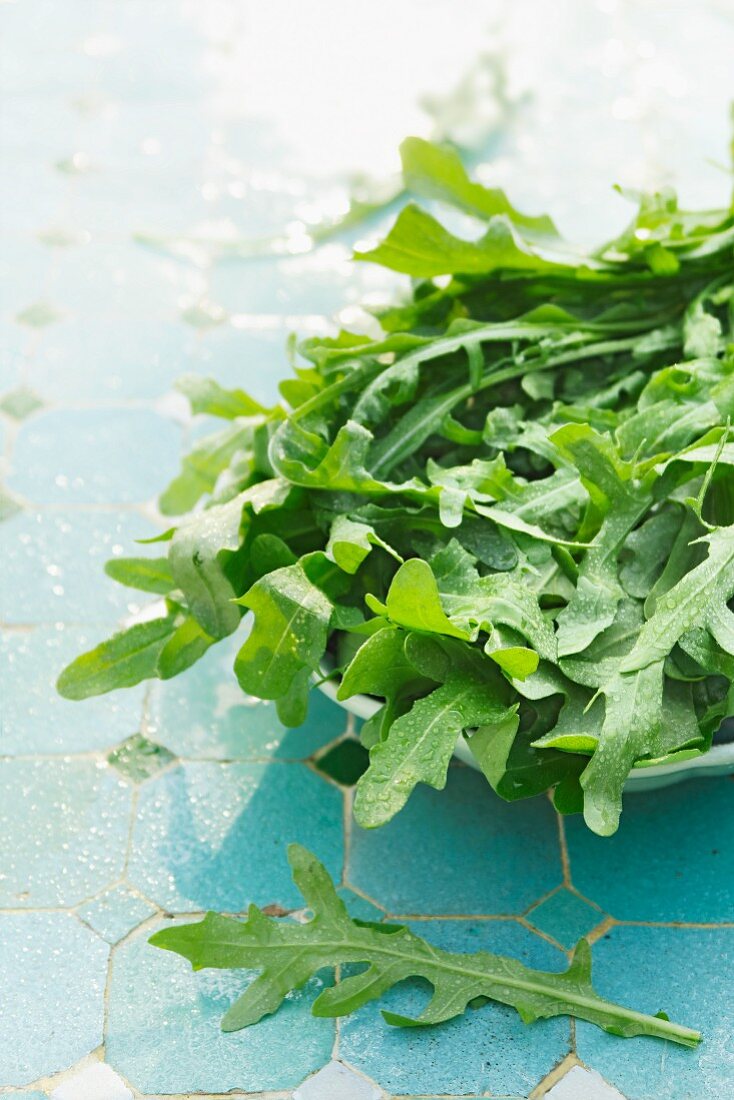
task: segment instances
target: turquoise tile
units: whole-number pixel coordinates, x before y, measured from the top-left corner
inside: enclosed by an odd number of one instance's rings
[[[95,933],[82,926],[73,915],[66,913],[8,913],[0,915],[0,987],[3,991],[3,1009],[0,1013],[0,1085],[23,1086],[41,1077],[66,1069],[98,1046],[102,1040],[104,1006],[103,1002],[109,948]]]
[[[732,920],[732,882],[734,878],[734,789],[731,778],[707,778],[627,797],[618,833],[609,838],[599,838],[587,830],[580,818],[570,818],[566,825],[573,883],[580,891],[619,920],[710,922]]]
[[[291,880],[286,858],[286,844],[296,840],[315,852],[338,881],[342,871],[342,795],[303,765],[282,765],[190,763],[168,772],[142,786],[127,878],[149,898],[167,910],[181,912],[211,909],[239,912],[252,900],[260,905],[277,904],[289,909],[304,904]]]
[[[143,686],[79,702],[70,702],[61,698],[55,688],[56,679],[62,668],[79,654],[92,647],[99,640],[81,627],[39,627],[32,631],[0,633],[0,695],[4,702],[0,714],[0,752],[5,755],[14,755],[87,752],[109,748],[140,725],[143,706]]]
[[[619,1040],[585,1023],[577,1023],[577,1050],[582,1061],[599,1072],[629,1100],[721,1100],[731,1095],[734,1078],[734,1049],[730,1040],[734,1031],[734,987],[731,982],[734,965],[734,929],[697,929],[652,927],[616,928],[603,937],[594,947],[595,986],[601,994],[650,1014],[663,1010],[675,1021],[702,1030],[703,1042],[694,1050],[648,1038],[638,1038],[625,1042],[621,1052]]]
[[[184,357],[193,340],[183,325],[164,319],[139,318],[133,326],[127,320],[107,317],[102,320],[84,315],[68,322],[57,336],[51,332],[38,349],[29,368],[29,378],[36,390],[49,400],[73,400],[155,399],[169,390],[176,379],[185,369]]]
[[[344,786],[353,787],[368,768],[369,762],[369,753],[359,740],[351,736],[344,738],[317,758],[314,765],[319,772],[326,775],[336,782]]]
[[[143,1093],[224,1093],[235,1088],[247,1091],[289,1089],[299,1084],[305,1076],[329,1062],[334,1036],[334,1021],[312,1017],[310,1004],[325,983],[316,976],[301,990],[289,995],[279,1012],[262,1020],[257,1026],[227,1035],[220,1031],[221,1016],[248,984],[248,971],[205,970],[194,973],[186,960],[147,944],[148,929],[123,944],[114,957],[110,990],[106,1051],[108,1063]]]
[[[155,534],[158,528],[134,512],[55,510],[44,512],[21,512],[0,525],[0,550],[3,560],[3,620],[9,624],[69,623],[110,624],[121,617],[135,612],[147,603],[151,597],[115,583],[104,574],[103,565],[110,557],[141,553],[134,540]]]
[[[97,409],[91,410],[49,411],[38,415],[21,427],[14,449],[12,468],[7,480],[8,488],[39,504],[93,503],[106,504],[145,502],[153,498],[177,471],[180,446],[180,429],[170,420],[144,409]]]
[[[140,733],[136,733],[114,749],[108,756],[108,761],[117,772],[132,783],[141,783],[155,775],[174,761],[176,757],[164,747],[151,741]]]
[[[0,835],[4,838],[0,858],[0,907],[17,908],[75,905],[120,877],[123,868],[129,828],[131,789],[108,767],[93,760],[40,760],[6,759],[0,770]]]
[[[135,316],[135,330],[147,320],[173,320],[178,312],[177,305],[180,298],[200,286],[201,280],[186,269],[148,250],[131,246],[129,241],[113,242],[93,238],[83,249],[67,249],[57,257],[54,272],[54,292],[71,316],[124,319]],[[96,370],[102,372],[107,369],[106,356],[96,363]],[[102,182],[107,173],[102,170],[98,177]],[[149,187],[152,181],[146,176]]]
[[[569,890],[564,887],[527,913],[527,920],[535,927],[552,937],[565,948],[573,948],[578,940],[586,935],[604,919],[605,914]]]
[[[418,787],[404,809],[388,825],[370,832],[354,827],[347,879],[394,914],[506,914],[523,912],[533,901],[560,883],[562,875],[555,815],[545,798],[511,805],[495,796],[484,778],[472,769],[452,766],[445,791],[435,791],[425,786]],[[416,845],[416,837],[430,837],[430,843]]]
[[[79,917],[110,944],[114,945],[131,931],[156,912],[155,908],[128,887],[118,884],[99,895],[94,899],[77,910]]]
[[[385,918],[385,913],[377,906],[348,887],[338,887],[337,892],[347,908],[349,915],[356,920],[379,922]]]
[[[215,376],[223,385],[241,387],[265,404],[275,403],[278,399],[278,383],[288,374],[288,360],[286,344],[289,329],[285,326],[274,331],[263,332],[244,330],[227,324],[204,333],[199,341],[194,345],[184,368],[205,376]]]
[[[306,724],[296,729],[287,729],[279,722],[274,705],[244,694],[238,684],[233,671],[234,658],[246,638],[242,630],[235,635],[212,647],[199,662],[180,677],[152,686],[148,734],[180,757],[251,760],[275,757],[279,758],[304,759],[344,731],[347,717],[343,710],[320,693],[312,692]]]
[[[340,1058],[378,1082],[387,1092],[399,1094],[521,1094],[525,1096],[569,1051],[570,1022],[562,1017],[525,1026],[512,1008],[490,1003],[453,1021],[432,1028],[404,1029],[389,1027],[380,1017],[380,1007],[415,1017],[422,1009],[429,997],[424,983],[410,980],[341,1023]],[[528,966],[560,971],[566,964],[562,953],[512,921],[470,922],[430,921],[417,923],[414,931],[446,950],[472,952],[483,950],[515,956]]]

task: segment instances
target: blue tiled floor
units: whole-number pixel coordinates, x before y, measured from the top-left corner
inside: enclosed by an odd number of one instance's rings
[[[573,818],[562,829],[548,801],[509,806],[494,797],[476,773],[457,765],[443,793],[420,787],[404,812],[384,830],[365,833],[350,820],[351,793],[318,772],[319,753],[348,730],[345,712],[318,695],[301,730],[285,730],[272,707],[241,695],[230,670],[243,630],[177,680],[75,705],[57,698],[52,685],[62,665],[145,605],[148,597],[116,585],[102,573],[105,559],[136,553],[136,541],[161,530],[149,503],[179,465],[182,438],[198,436],[201,425],[184,425],[170,391],[178,374],[214,375],[271,403],[285,369],[287,335],[333,331],[333,313],[393,293],[397,279],[370,266],[345,263],[352,243],[376,225],[360,226],[315,252],[245,262],[217,257],[221,242],[266,237],[309,219],[312,205],[347,194],[329,166],[350,135],[370,150],[392,119],[392,104],[374,107],[373,59],[361,60],[362,34],[333,39],[325,91],[350,103],[350,119],[307,142],[290,121],[294,92],[275,87],[266,99],[246,83],[264,54],[309,31],[308,80],[296,92],[307,99],[321,74],[309,51],[348,21],[336,3],[291,34],[297,6],[173,0],[38,1],[0,5],[10,48],[0,69],[6,173],[1,181],[3,302],[0,329],[0,618],[0,1100],[46,1100],[62,1074],[95,1050],[143,1100],[195,1092],[211,1100],[233,1089],[291,1100],[329,1100],[488,1095],[525,1099],[570,1051],[633,1100],[725,1100],[733,1091],[734,785],[726,779],[628,797],[619,835],[600,841]],[[319,976],[258,1027],[224,1036],[218,1018],[248,982],[248,972],[192,971],[183,960],[147,945],[151,930],[211,906],[239,913],[250,900],[287,909],[302,906],[287,869],[285,845],[297,839],[324,860],[355,918],[378,921],[402,914],[434,942],[459,950],[485,947],[559,970],[577,937],[591,931],[598,990],[644,1011],[664,1010],[705,1032],[695,1052],[643,1040],[625,1042],[559,1018],[525,1028],[511,1010],[490,1004],[438,1029],[387,1028],[374,1004],[342,1023],[312,1018],[308,1006],[326,978]],[[609,95],[607,123],[651,63],[667,111],[689,63],[687,132],[701,133],[700,158],[722,159],[733,32],[713,2],[650,24],[642,6],[561,4],[551,36],[532,32],[542,5],[482,5],[513,24],[542,94],[519,140],[507,129],[494,168],[530,206],[555,202],[562,219],[577,207],[594,217],[617,161],[574,190],[569,181],[606,150],[621,161],[646,143],[619,118],[590,144],[573,138],[599,121],[578,99],[576,76]],[[425,79],[457,68],[445,51],[463,33],[467,66],[483,43],[476,2],[458,0],[451,35],[445,35],[445,5],[378,1],[371,20],[380,32],[407,86],[414,81],[409,62],[432,57]],[[415,1013],[427,989],[406,982],[385,1000]],[[660,56],[621,63],[620,41],[653,40]],[[547,144],[548,120],[560,98],[571,137]],[[371,90],[361,109],[341,87],[353,69]],[[649,147],[651,160],[676,153],[677,140]],[[564,152],[553,187],[540,166]],[[400,117],[419,124],[412,90]],[[715,129],[714,97],[721,102],[721,134]],[[706,49],[680,51],[690,37]],[[271,20],[266,43],[258,16]]]

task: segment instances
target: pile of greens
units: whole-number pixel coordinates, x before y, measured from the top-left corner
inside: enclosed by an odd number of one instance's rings
[[[617,829],[625,780],[633,767],[677,761],[707,751],[723,718],[734,713],[734,438],[734,209],[682,212],[670,192],[640,197],[638,213],[626,233],[593,253],[581,253],[562,240],[550,219],[518,213],[503,193],[471,181],[453,149],[410,138],[402,147],[405,187],[411,194],[482,221],[483,234],[472,241],[453,235],[428,210],[409,202],[382,243],[355,256],[413,277],[408,298],[374,313],[381,329],[373,338],[347,331],[293,347],[293,376],[281,383],[282,402],[268,410],[244,393],[192,375],[179,383],[194,413],[224,419],[224,429],[199,440],[159,502],[162,513],[185,517],[155,541],[168,543],[168,556],[114,560],[107,570],[117,581],[165,597],[165,612],[116,635],[69,666],[58,681],[62,695],[76,699],[183,671],[254,613],[233,669],[244,692],[275,702],[285,725],[302,724],[314,679],[334,678],[340,700],[365,692],[383,703],[360,732],[371,756],[356,791],[354,815],[363,827],[381,826],[403,807],[418,782],[442,789],[458,738],[499,795],[510,801],[550,790],[560,813],[582,812],[590,829],[607,836]]]

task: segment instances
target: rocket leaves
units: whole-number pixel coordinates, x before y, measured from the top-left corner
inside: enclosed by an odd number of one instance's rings
[[[734,699],[734,210],[682,212],[671,195],[643,196],[629,230],[593,253],[564,243],[548,217],[519,212],[501,190],[471,180],[455,150],[410,137],[401,148],[405,188],[411,200],[400,214],[383,242],[356,257],[413,276],[401,304],[372,310],[383,331],[309,338],[292,354],[294,376],[281,383],[282,402],[270,408],[211,379],[187,375],[179,385],[195,416],[218,417],[222,430],[198,437],[177,478],[161,496],[161,511],[182,519],[159,539],[167,555],[113,560],[106,569],[115,581],[163,597],[164,609],[79,658],[60,676],[59,691],[73,699],[184,671],[212,645],[246,625],[234,672],[244,692],[275,702],[283,722],[303,722],[312,680],[333,676],[341,699],[370,694],[380,708],[361,730],[371,761],[356,790],[355,816],[367,828],[390,821],[420,782],[441,789],[457,739],[463,738],[491,786],[508,801],[550,789],[561,812],[583,812],[588,826],[603,836],[615,831],[630,770],[706,751]],[[469,227],[458,237],[442,223],[441,205],[460,211]]]
[[[404,925],[371,923],[352,919],[322,864],[303,847],[293,844],[288,852],[293,878],[313,916],[306,924],[269,918],[253,903],[244,921],[209,913],[201,921],[162,928],[150,938],[153,945],[185,957],[196,971],[206,968],[260,970],[259,974],[225,1013],[221,1029],[230,1033],[252,1025],[278,1009],[290,992],[300,988],[320,970],[350,963],[368,964],[362,969],[322,989],[311,1009],[316,1017],[340,1017],[349,1015],[407,978],[422,978],[431,985],[431,997],[419,1017],[412,1018],[383,1010],[385,1022],[398,1027],[431,1026],[460,1016],[479,998],[513,1006],[525,1024],[559,1015],[571,1015],[590,1022],[612,1034],[629,1037],[646,1034],[693,1048],[701,1039],[697,1031],[670,1021],[663,1011],[654,1017],[604,1000],[593,988],[591,976],[591,950],[586,940],[579,941],[567,970],[559,972],[535,971],[516,960],[485,951],[463,955],[438,948]]]

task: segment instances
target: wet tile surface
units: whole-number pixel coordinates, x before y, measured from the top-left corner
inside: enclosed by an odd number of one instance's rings
[[[152,535],[157,530],[140,515],[131,511],[55,510],[20,512],[0,525],[0,552],[3,556],[3,621],[11,624],[56,623],[111,624],[122,616],[138,610],[147,600],[144,595],[116,584],[103,573],[104,562],[114,556],[129,555],[135,553],[135,539]]]
[[[592,948],[600,992],[704,1028],[704,1043],[692,1052],[637,1039],[627,1044],[579,1024],[576,1049],[583,1061],[549,1095],[606,1100],[612,1088],[628,1100],[722,1100],[734,1091],[731,927],[672,927],[670,922],[732,924],[734,805],[732,781],[707,781],[627,799],[620,834],[602,842],[570,818],[564,862],[557,821],[547,801],[508,807],[469,770],[454,768],[446,792],[420,788],[406,811],[387,829],[364,834],[343,811],[363,759],[348,740],[346,714],[317,694],[304,727],[287,731],[271,706],[242,696],[230,671],[244,628],[179,679],[75,705],[55,697],[52,683],[63,664],[147,604],[149,596],[113,584],[101,568],[108,557],[140,553],[134,542],[161,529],[145,505],[178,468],[181,443],[211,429],[204,421],[188,424],[169,392],[180,373],[214,376],[271,404],[287,365],[287,334],[327,333],[354,322],[356,301],[384,302],[403,281],[368,264],[349,265],[351,245],[380,231],[392,215],[361,224],[313,251],[298,253],[313,219],[345,210],[347,177],[357,169],[386,179],[397,167],[395,148],[407,131],[428,133],[435,121],[415,105],[418,94],[447,90],[499,36],[484,39],[474,0],[458,0],[450,37],[445,34],[445,5],[379,1],[345,51],[343,6],[328,2],[318,22],[286,0],[244,7],[238,0],[199,5],[177,0],[91,5],[85,0],[3,4],[7,51],[0,73],[6,174],[0,179],[2,307],[0,325],[0,1097],[13,1100],[101,1100],[190,1094],[218,1100],[231,1089],[297,1100],[490,1095],[524,1100],[570,1047],[565,1019],[524,1027],[512,1011],[490,1004],[444,1027],[423,1031],[390,1029],[372,1004],[338,1028],[309,1014],[318,979],[255,1029],[223,1036],[218,1018],[250,980],[247,972],[192,971],[183,960],[147,944],[159,907],[178,916],[211,906],[239,910],[251,899],[285,909],[303,904],[287,872],[285,845],[299,839],[324,859],[354,917],[381,922],[389,912],[462,919],[415,922],[431,940],[463,950],[486,946],[553,970],[565,961],[544,935],[567,947],[608,913],[618,920],[660,923],[612,927]],[[556,5],[490,0],[481,20],[496,19],[522,100],[491,98],[481,119],[485,180],[508,187],[520,207],[549,209],[563,227],[609,237],[628,219],[609,182],[680,178],[687,197],[710,207],[728,199],[725,175],[710,165],[726,158],[734,28],[721,3],[667,7],[664,22],[642,5]],[[385,1002],[415,1012],[427,992],[409,982]],[[270,235],[281,236],[280,253],[247,261],[239,253]],[[73,1068],[104,1040],[104,1064]],[[421,51],[405,51],[420,23]],[[548,117],[565,122],[549,141]],[[374,54],[387,58],[375,85]],[[511,913],[530,923],[488,919]],[[495,80],[491,59],[481,87]]]
[[[180,912],[216,909],[238,913],[252,901],[292,908],[302,906],[302,899],[292,882],[285,856],[286,844],[296,841],[314,851],[337,879],[342,867],[342,799],[339,792],[302,765],[283,765],[190,763],[165,773],[141,788],[128,873],[130,881],[150,899],[169,911]]]
[[[108,947],[95,933],[85,928],[69,913],[37,913],[0,914],[0,986],[3,990],[3,1010],[0,1014],[0,1085],[23,1085],[71,1066],[101,1043],[103,998],[107,968]]]
[[[15,445],[13,464],[7,483],[11,490],[38,504],[119,504],[144,502],[154,497],[164,483],[176,474],[181,435],[176,425],[150,410],[107,410],[51,411],[38,415],[22,427]]]
[[[731,1002],[731,976],[734,963],[734,928],[712,930],[652,927],[614,928],[593,949],[597,988],[604,995],[623,1000],[639,1010],[654,1013],[663,1006],[672,1019],[701,1029],[705,1039],[698,1048],[688,1049],[669,1043],[661,1050],[661,1044],[646,1038],[637,1040],[623,1059],[613,1038],[587,1024],[577,1023],[577,1047],[581,1060],[596,1069],[630,1100],[684,1100],[700,1096],[717,1098],[729,1095],[734,1077],[734,1050],[731,1043],[731,1019],[726,1008]]]
[[[529,911],[526,915],[527,920],[536,928],[550,936],[567,949],[571,948],[584,936],[603,921],[605,914],[564,887]]]
[[[382,1020],[379,1008],[373,1004],[341,1023],[340,1055],[346,1062],[378,1081],[390,1093],[424,1095],[432,1090],[441,1094],[526,1094],[568,1053],[570,1037],[569,1022],[562,1018],[533,1024],[532,1041],[515,1011],[492,1003],[437,1028],[391,1028]],[[526,965],[551,970],[565,967],[564,955],[514,922],[495,921],[487,922],[421,922],[415,930],[443,948],[454,951],[487,950],[520,958]],[[409,980],[383,998],[380,1005],[410,1016],[418,1015],[427,1000],[427,986]]]
[[[0,907],[21,908],[75,905],[117,879],[122,872],[129,830],[130,788],[111,770],[92,760],[84,759],[45,760],[7,759],[0,769],[0,834],[4,838],[3,874],[0,880]]]
[[[119,884],[102,892],[89,902],[77,908],[78,916],[105,940],[113,946],[145,920],[157,911],[154,907],[127,886]]]
[[[142,716],[143,688],[86,700],[81,705],[62,699],[55,690],[55,682],[62,668],[80,653],[92,647],[99,640],[87,630],[78,628],[40,627],[30,631],[0,634],[0,693],[3,703],[0,719],[0,752],[6,755],[63,754],[102,750],[112,746],[139,727]]]
[[[509,914],[520,913],[536,899],[560,883],[562,878],[561,857],[555,817],[545,799],[511,805],[499,800],[478,773],[469,768],[452,767],[446,790],[440,793],[420,785],[403,811],[386,826],[370,832],[354,827],[348,870],[348,880],[391,912],[401,914]],[[416,845],[415,836],[431,836],[430,844]],[[523,865],[522,877],[513,872],[517,865]],[[440,818],[440,831],[432,826]]]
[[[334,1036],[334,1022],[311,1017],[309,1005],[323,984],[314,978],[303,990],[288,999],[280,1012],[263,1020],[259,1026],[226,1036],[219,1030],[220,1017],[247,985],[247,972],[211,971],[193,972],[186,960],[149,946],[145,935],[137,935],[120,947],[113,962],[106,1052],[109,1063],[142,1092],[152,1093],[252,1091],[295,1088],[305,1076],[328,1063]]]
[[[575,887],[619,920],[708,922],[731,921],[734,913],[731,890],[734,879],[734,830],[724,824],[731,821],[734,804],[734,781],[726,777],[688,781],[680,785],[627,797],[619,831],[613,837],[602,840],[585,829],[580,819],[570,819],[566,826]]]
[[[201,660],[184,674],[176,679],[154,685],[151,696],[149,729],[151,737],[179,756],[190,759],[259,760],[272,758],[305,759],[346,727],[345,712],[319,693],[310,700],[308,717],[303,727],[287,730],[278,720],[274,705],[243,694],[234,678],[232,670],[235,656],[245,639],[245,630],[240,630],[235,635],[209,650]]]

